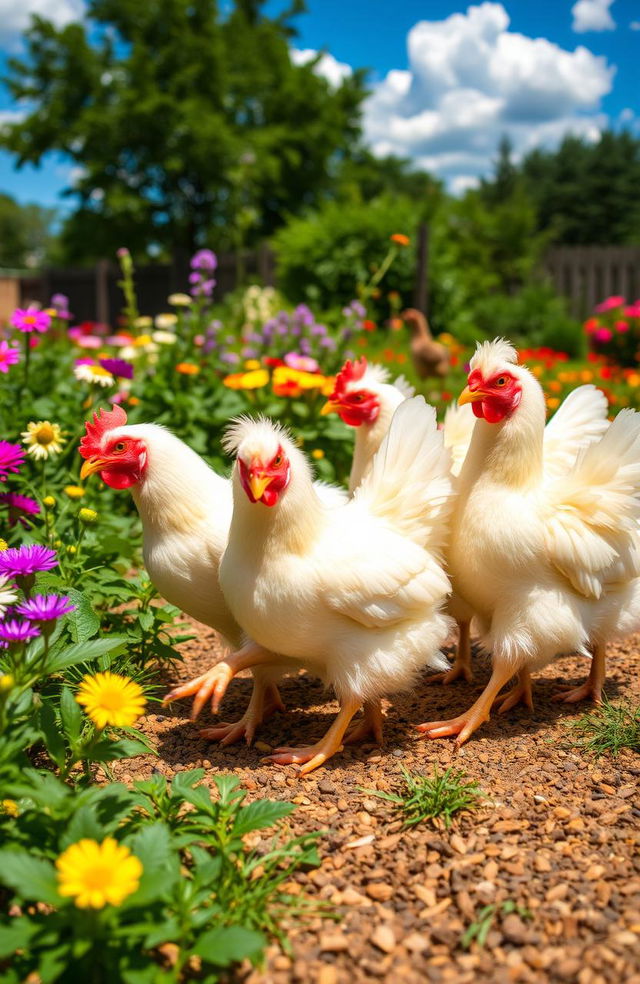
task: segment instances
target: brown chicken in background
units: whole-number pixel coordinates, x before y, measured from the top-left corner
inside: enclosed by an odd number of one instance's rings
[[[415,371],[420,378],[426,378],[432,376],[444,377],[447,373],[449,368],[449,355],[446,347],[434,340],[425,315],[417,309],[406,309],[400,316],[411,331],[410,351]]]

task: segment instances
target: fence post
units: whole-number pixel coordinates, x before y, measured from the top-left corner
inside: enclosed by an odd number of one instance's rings
[[[429,241],[429,228],[425,222],[421,222],[418,227],[417,236],[416,269],[416,278],[414,296],[414,306],[428,317],[429,312],[428,310],[429,294],[428,285]]]
[[[102,259],[96,263],[95,272],[96,306],[96,318],[98,323],[106,325],[110,324],[109,295],[109,260]]]

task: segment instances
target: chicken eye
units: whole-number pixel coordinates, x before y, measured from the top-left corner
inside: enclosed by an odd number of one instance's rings
[[[495,385],[499,387],[502,387],[506,385],[507,381],[507,377],[505,376],[500,376],[496,381]]]
[[[125,449],[126,446],[124,441],[120,441],[114,446],[113,451],[116,453],[122,453]]]
[[[357,393],[352,395],[352,398],[353,402],[358,402],[358,403],[363,401],[365,397],[363,393]]]
[[[278,453],[272,461],[272,467],[279,467],[282,463],[282,453]]]

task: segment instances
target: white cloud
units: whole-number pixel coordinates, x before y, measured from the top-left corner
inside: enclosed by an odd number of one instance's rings
[[[580,33],[591,31],[598,32],[615,29],[616,25],[609,10],[614,0],[578,0],[572,8],[573,21],[572,26],[573,31]]]
[[[352,68],[347,64],[339,61],[329,53],[323,53],[315,67],[315,72],[327,80],[331,86],[338,88],[346,77],[352,75]],[[317,57],[319,51],[312,49],[290,49],[291,61],[296,65],[303,65]]]
[[[16,42],[21,34],[27,29],[30,23],[32,14],[37,14],[51,21],[58,27],[83,18],[85,11],[84,0],[21,0],[0,0],[0,39]]]
[[[479,175],[488,173],[500,137],[507,132],[513,144],[516,158],[536,146],[554,146],[569,132],[595,140],[608,121],[599,111],[601,98],[610,91],[615,68],[580,45],[572,53],[543,38],[533,39],[509,30],[509,17],[502,4],[486,2],[440,21],[422,21],[413,26],[407,38],[409,69],[391,71],[374,88],[364,107],[364,134],[376,155],[394,154],[406,157],[446,179],[452,189],[468,187]]]
[[[635,31],[639,31],[640,29],[640,21],[632,21],[629,26],[631,30]]]

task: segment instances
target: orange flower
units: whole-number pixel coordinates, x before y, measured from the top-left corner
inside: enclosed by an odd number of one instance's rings
[[[547,398],[547,405],[549,409],[556,409],[559,405],[560,401],[557,397]]]
[[[269,374],[267,370],[263,369],[247,371],[231,374],[223,379],[223,384],[229,388],[236,390],[247,390],[260,388],[266,385],[269,381]]]
[[[551,392],[556,393],[560,392],[562,388],[561,383],[556,380],[553,380],[548,383],[548,388]]]
[[[194,363],[186,362],[182,362],[175,365],[175,370],[180,373],[186,375],[197,375],[200,371],[200,367]]]
[[[298,396],[304,391],[315,389],[322,390],[326,382],[326,377],[318,373],[313,373],[297,370],[287,366],[277,366],[273,371],[272,382],[274,394],[282,396]]]
[[[405,247],[410,245],[410,238],[404,234],[397,233],[391,235],[390,238],[391,241],[401,246]]]

